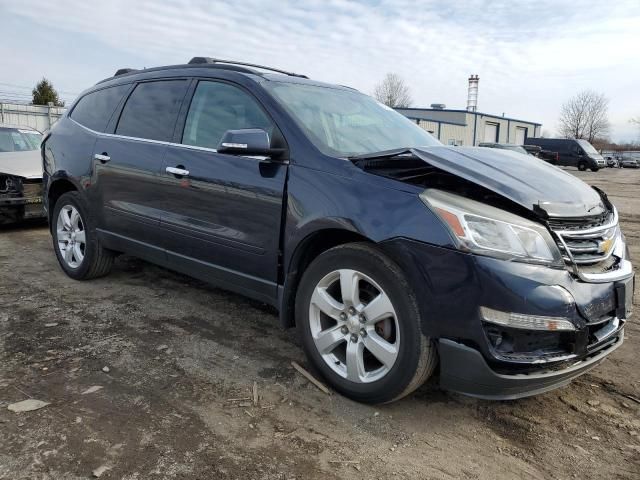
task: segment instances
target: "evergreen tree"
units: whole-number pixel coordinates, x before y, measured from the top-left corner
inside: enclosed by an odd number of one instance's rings
[[[49,102],[52,102],[54,106],[64,107],[64,102],[60,100],[57,92],[50,81],[45,78],[43,78],[36,86],[32,91],[33,98],[32,103],[35,105],[48,105]]]

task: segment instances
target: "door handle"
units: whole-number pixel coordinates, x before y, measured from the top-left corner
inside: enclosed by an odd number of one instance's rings
[[[175,167],[166,167],[166,172],[177,176],[187,176],[189,175],[189,171],[183,168]]]
[[[101,154],[95,154],[94,157],[97,161],[98,160],[103,163],[109,162],[111,158],[105,153]]]

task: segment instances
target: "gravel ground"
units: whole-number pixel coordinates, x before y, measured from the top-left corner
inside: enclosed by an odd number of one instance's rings
[[[55,260],[48,231],[42,224],[0,230],[0,479],[85,479],[96,473],[107,479],[202,479],[463,478],[496,479],[530,478],[585,479],[640,478],[640,359],[636,353],[640,344],[640,329],[634,321],[628,322],[626,343],[598,367],[565,388],[533,398],[507,402],[486,402],[440,391],[434,379],[405,400],[386,406],[366,406],[319,391],[290,366],[292,360],[306,365],[294,331],[281,331],[273,309],[127,256],[120,256],[110,277],[88,282],[76,282],[63,275]],[[605,190],[620,210],[623,227],[635,258],[640,258],[640,171],[609,169],[595,173],[570,171]],[[7,405],[30,398],[50,402],[45,408],[23,414],[9,411]],[[254,381],[257,387],[258,403],[252,402]],[[89,394],[86,389],[96,386],[103,387]]]

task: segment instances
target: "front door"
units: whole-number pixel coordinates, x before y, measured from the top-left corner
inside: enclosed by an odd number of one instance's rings
[[[560,154],[561,160],[561,165],[577,167],[583,159],[582,152],[581,148],[574,142],[571,142],[566,144],[562,145],[562,151]]]
[[[232,84],[214,81],[200,81],[195,90],[186,118],[180,145],[169,145],[163,167],[165,200],[161,223],[167,243],[168,260],[171,267],[201,278],[259,298],[271,303],[276,296],[280,233],[287,165],[258,158],[221,154],[215,150],[225,131],[232,129],[261,128],[268,132],[272,140],[280,135],[275,125],[254,97],[248,92]]]

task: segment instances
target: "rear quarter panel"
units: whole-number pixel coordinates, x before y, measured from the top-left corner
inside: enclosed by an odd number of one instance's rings
[[[91,157],[96,139],[94,135],[78,125],[65,115],[55,125],[45,143],[43,151],[43,163],[45,198],[45,204],[49,210],[48,199],[48,192],[52,183],[60,179],[65,179],[72,182],[78,190],[86,190],[91,184],[92,158]]]

